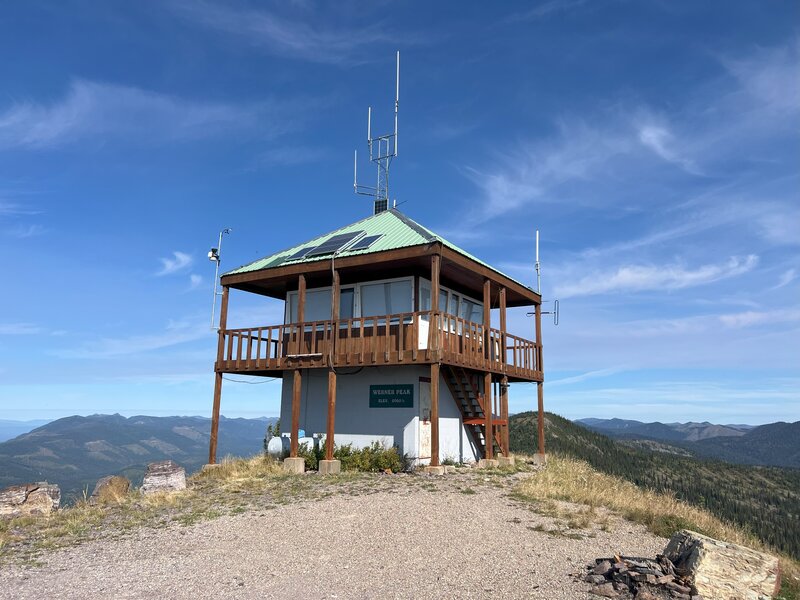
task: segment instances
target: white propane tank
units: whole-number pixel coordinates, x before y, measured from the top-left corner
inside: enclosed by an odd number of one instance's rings
[[[286,437],[273,437],[268,441],[267,451],[268,455],[275,459],[280,460],[289,454],[290,446],[290,438]]]

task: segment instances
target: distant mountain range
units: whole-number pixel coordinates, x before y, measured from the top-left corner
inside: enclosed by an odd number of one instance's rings
[[[65,500],[81,496],[86,487],[90,493],[98,478],[112,474],[124,474],[137,484],[142,480],[147,463],[171,458],[185,467],[189,474],[207,462],[211,420],[200,417],[162,417],[136,416],[127,418],[119,415],[93,415],[88,417],[74,416],[53,421],[0,444],[0,488],[15,484],[45,480],[60,485]],[[277,419],[232,419],[221,417],[220,424],[218,455],[250,456],[262,450],[266,426]]]
[[[633,420],[591,418],[577,420],[576,423],[619,440],[632,442],[640,440],[660,442],[656,445],[648,444],[651,449],[663,451],[688,452],[698,457],[711,458],[739,464],[776,466],[800,468],[800,421],[793,423],[781,422],[758,426],[740,425],[717,425],[706,422],[700,423],[645,423]]]

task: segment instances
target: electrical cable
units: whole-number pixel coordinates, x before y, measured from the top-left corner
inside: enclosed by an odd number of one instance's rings
[[[238,383],[242,383],[252,385],[258,385],[267,383],[281,379],[280,377],[272,378],[261,381],[250,381],[235,379],[223,376],[224,380]]]

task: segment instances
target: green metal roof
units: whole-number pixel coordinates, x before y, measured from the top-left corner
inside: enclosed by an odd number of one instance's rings
[[[317,246],[334,235],[353,232],[364,232],[365,236],[380,235],[378,239],[366,249],[358,250],[348,250],[346,245],[344,250],[336,254],[337,258],[374,253],[438,242],[504,276],[513,279],[421,225],[395,209],[389,209],[284,250],[242,266],[223,275],[232,275],[246,273],[287,265],[302,264],[330,260],[330,254],[322,256],[308,257],[292,260],[286,260],[303,248]],[[530,288],[522,283],[516,282],[525,287]]]

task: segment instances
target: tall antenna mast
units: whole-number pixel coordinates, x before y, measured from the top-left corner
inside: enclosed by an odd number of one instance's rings
[[[536,232],[535,253],[535,267],[537,278],[537,293],[541,295],[541,274],[540,270],[539,249],[539,231],[537,228]]]
[[[536,230],[535,245],[535,267],[537,284],[536,291],[541,297],[541,270],[539,252],[539,229]],[[541,315],[553,315],[554,324],[558,326],[560,317],[560,311],[559,300],[555,299],[553,302],[553,311],[542,311]],[[536,313],[530,312],[526,316],[531,316]]]
[[[375,187],[357,183],[357,149],[354,155],[354,192],[357,194],[370,196],[374,198],[374,215],[387,210],[389,205],[389,170],[392,160],[397,156],[398,148],[398,125],[400,54],[397,50],[396,55],[396,93],[394,109],[394,133],[372,137],[371,125],[372,107],[368,107],[368,116],[367,139],[370,161],[376,164],[377,172],[377,178]]]

